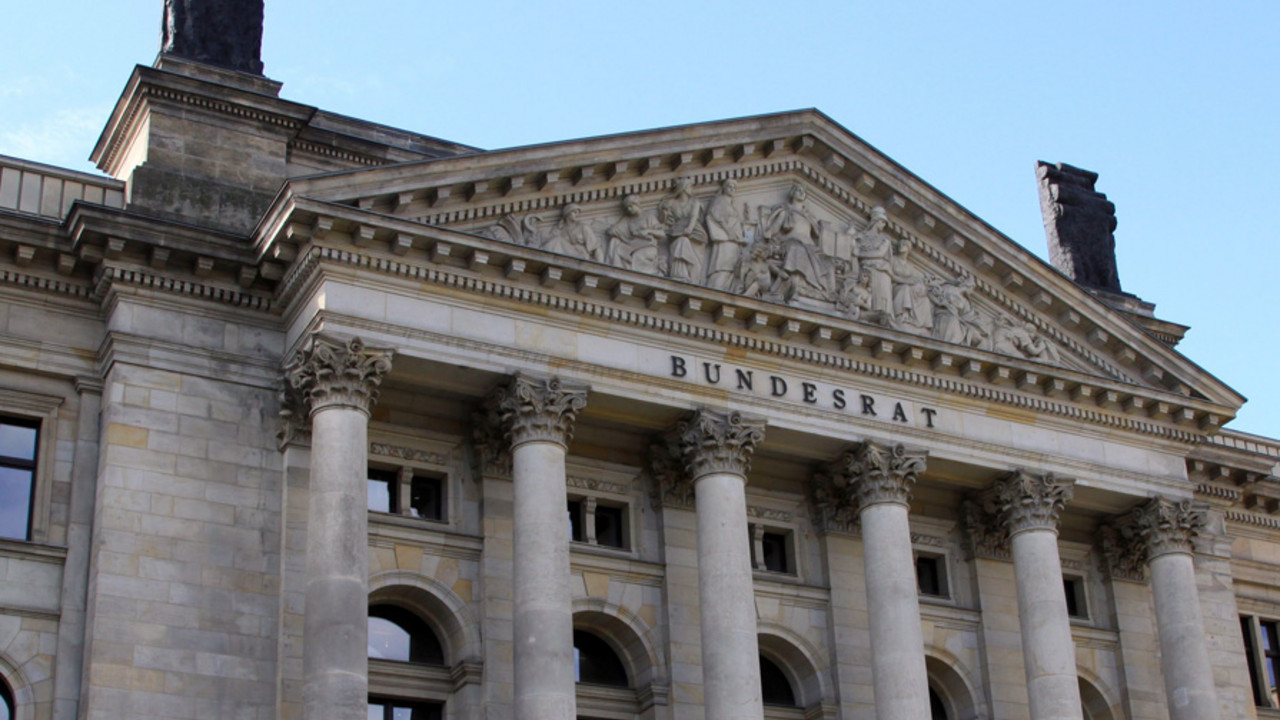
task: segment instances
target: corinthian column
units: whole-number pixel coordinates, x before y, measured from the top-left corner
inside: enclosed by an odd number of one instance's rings
[[[1080,720],[1083,714],[1080,698],[1074,648],[1064,590],[1058,546],[1058,528],[1060,513],[1073,494],[1073,480],[1056,478],[1053,474],[1036,475],[1018,469],[993,487],[991,498],[1001,519],[1008,527],[1015,571],[1021,632],[1031,720]]]
[[[391,368],[391,350],[366,348],[358,337],[345,342],[314,334],[285,367],[284,414],[296,422],[310,420],[312,441],[306,564],[304,674],[304,717],[361,720],[367,717],[368,678],[367,673],[367,461],[369,413],[382,378]]]
[[[1157,496],[1132,512],[1132,521],[1147,550],[1161,650],[1161,663],[1171,720],[1217,720],[1220,716],[1204,629],[1195,576],[1192,539],[1204,525],[1204,508],[1188,500],[1175,502]]]
[[[498,389],[489,399],[490,411],[497,414],[511,447],[514,506],[513,592],[514,692],[515,717],[519,720],[559,720],[576,717],[574,658],[569,553],[569,523],[566,511],[566,482],[565,459],[575,417],[587,402],[588,386],[552,378],[536,378],[518,373],[507,386]]]
[[[871,633],[873,679],[876,713],[878,720],[912,720],[930,717],[930,703],[908,512],[911,488],[926,465],[925,454],[919,451],[908,451],[903,445],[885,446],[867,441],[844,455],[838,463],[834,474],[838,485],[843,485],[856,503],[862,532],[868,616]]]
[[[736,412],[720,413],[702,408],[677,426],[675,439],[694,488],[696,505],[698,564],[705,716],[719,720],[759,720],[763,715],[759,669],[757,627],[745,495],[750,456],[764,437],[764,420],[746,417]]]

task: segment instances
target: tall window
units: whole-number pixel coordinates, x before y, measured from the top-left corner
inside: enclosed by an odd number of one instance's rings
[[[1255,702],[1260,707],[1280,708],[1280,693],[1277,689],[1277,681],[1280,677],[1280,625],[1276,621],[1246,616],[1241,618],[1241,624],[1249,670],[1251,677]]]
[[[30,539],[38,434],[38,424],[9,418],[0,418],[0,538],[26,540]]]

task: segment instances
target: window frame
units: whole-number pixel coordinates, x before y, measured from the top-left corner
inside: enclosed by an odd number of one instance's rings
[[[1081,575],[1070,573],[1063,573],[1064,595],[1067,599],[1068,616],[1072,621],[1091,622],[1092,618],[1089,597],[1087,578]],[[1071,613],[1071,607],[1074,603],[1077,612]]]
[[[949,570],[948,554],[944,552],[926,551],[915,551],[914,558],[917,586],[917,592],[920,597],[943,601],[951,601],[953,598],[951,590],[951,574]],[[920,564],[922,560],[932,563],[936,572],[936,582],[938,589],[937,593],[926,592],[923,588],[920,579]]]
[[[1240,615],[1243,642],[1250,673],[1250,682],[1256,707],[1273,709],[1280,708],[1280,618],[1256,614]],[[1267,648],[1263,642],[1262,625],[1270,626],[1271,647]],[[1268,679],[1268,669],[1269,661],[1273,661],[1272,668],[1278,683],[1273,688]]]
[[[635,542],[635,523],[633,503],[627,498],[585,491],[576,487],[570,487],[566,496],[566,517],[570,522],[569,537],[572,544],[578,546],[584,545],[609,551],[630,554],[634,552]],[[604,507],[618,510],[621,523],[619,535],[623,544],[619,546],[600,543],[598,537],[597,512],[600,507]],[[578,504],[579,517],[572,518],[574,502]],[[581,531],[575,538],[574,527],[579,527]]]
[[[58,431],[59,410],[66,400],[62,397],[0,389],[0,420],[7,420],[16,425],[33,425],[37,431],[36,447],[26,539],[0,538],[0,544],[10,544],[14,548],[36,544],[48,544],[51,540],[51,516],[52,490],[56,461],[55,449]],[[93,441],[100,442],[100,438],[94,436]]]
[[[797,544],[797,534],[794,527],[759,522],[750,518],[748,523],[749,539],[749,557],[753,572],[765,574],[769,577],[798,579],[800,575],[799,568],[799,554]],[[765,535],[782,538],[785,570],[770,569],[766,564]]]

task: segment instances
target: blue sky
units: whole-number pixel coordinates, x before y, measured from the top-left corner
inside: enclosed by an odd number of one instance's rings
[[[1034,175],[1035,160],[1071,163],[1100,173],[1099,188],[1118,206],[1117,253],[1123,288],[1157,305],[1158,317],[1193,326],[1179,350],[1250,399],[1231,428],[1280,437],[1280,387],[1274,360],[1280,305],[1280,222],[1271,216],[1280,188],[1275,169],[1280,165],[1280,2],[867,2],[556,2],[455,2],[268,0],[263,55],[268,77],[285,82],[282,97],[489,149],[815,106],[1036,254],[1046,254]],[[157,53],[162,0],[12,4],[3,11],[10,32],[0,49],[0,153],[86,170],[88,155],[134,63],[150,64]]]

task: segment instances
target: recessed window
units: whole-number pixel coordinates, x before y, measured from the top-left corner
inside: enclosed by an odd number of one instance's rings
[[[1071,618],[1088,619],[1089,615],[1084,580],[1078,577],[1064,577],[1063,583],[1068,613]]]
[[[571,541],[621,549],[629,549],[629,532],[628,513],[626,504],[601,501],[594,497],[568,498],[567,509]]]
[[[629,687],[629,682],[625,667],[618,656],[605,640],[586,630],[575,629],[573,633],[575,672],[575,681],[582,683],[618,687]]]
[[[433,665],[444,665],[443,649],[436,635],[422,619],[413,612],[395,605],[374,605],[369,608],[368,631],[368,657],[372,659]]]
[[[408,516],[424,520],[447,521],[446,480],[444,476],[432,474],[414,474],[410,468],[392,469],[369,468],[367,472],[367,507],[369,511]]]
[[[786,574],[796,574],[793,542],[791,533],[784,530],[775,530],[759,524],[752,524],[750,528],[751,532],[751,559],[754,570]]]
[[[916,573],[919,593],[924,596],[947,598],[949,594],[944,556],[920,554],[916,558]]]
[[[1280,707],[1280,692],[1277,688],[1277,681],[1280,677],[1280,629],[1276,621],[1244,616],[1241,620],[1242,633],[1244,640],[1248,666],[1252,682],[1254,699],[1257,706],[1275,708]]]
[[[26,540],[30,539],[38,434],[38,424],[0,417],[0,538]]]
[[[368,720],[441,720],[443,706],[436,703],[424,703],[412,702],[388,698],[370,697],[368,703]]]
[[[370,511],[386,513],[394,513],[398,511],[396,499],[398,482],[398,475],[397,471],[374,469],[370,468],[367,474],[367,506]]]
[[[796,707],[796,701],[795,694],[789,679],[778,665],[764,656],[759,656],[762,702],[766,705],[788,707]]]

